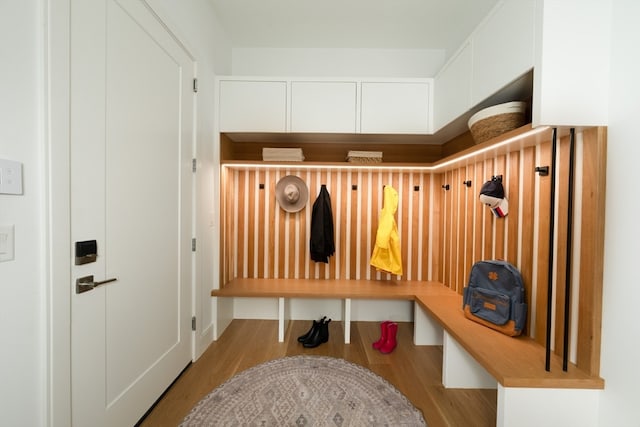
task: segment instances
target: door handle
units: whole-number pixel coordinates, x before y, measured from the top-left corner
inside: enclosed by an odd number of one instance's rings
[[[76,294],[84,293],[93,289],[98,286],[113,282],[118,280],[117,278],[113,278],[101,281],[95,282],[93,274],[88,276],[86,276],[76,279]]]

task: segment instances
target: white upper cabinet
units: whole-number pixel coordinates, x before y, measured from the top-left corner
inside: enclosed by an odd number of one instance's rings
[[[291,85],[291,132],[347,133],[355,133],[357,121],[357,82],[344,82],[322,81],[317,82],[293,81]]]
[[[430,134],[430,103],[431,85],[429,80],[417,82],[362,82],[361,95],[361,132],[377,134]]]
[[[327,79],[312,80],[291,78],[278,79],[260,78],[224,77],[219,79],[219,132],[286,132],[309,133],[364,133],[387,134],[427,134],[431,132],[430,120],[433,79],[387,79],[383,81],[374,81]]]
[[[287,81],[220,80],[219,126],[220,132],[286,132],[287,102]]]
[[[436,132],[498,93],[531,70],[534,65],[535,16],[536,0],[503,0],[497,4],[461,47],[446,63],[435,78],[434,98],[434,128]]]
[[[473,54],[471,101],[472,105],[476,105],[495,93],[533,68],[534,62],[535,0],[508,0],[499,4],[486,19],[472,34]]]
[[[434,128],[436,131],[446,125],[471,108],[471,79],[472,59],[472,51],[471,42],[467,42],[436,76],[434,86]]]
[[[558,1],[540,0],[536,13],[536,45],[532,125],[573,126],[586,126],[607,125],[609,112],[609,69],[610,63],[612,8],[610,0],[568,0]]]

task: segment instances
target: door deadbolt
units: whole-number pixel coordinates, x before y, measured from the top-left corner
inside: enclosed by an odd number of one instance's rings
[[[93,289],[98,286],[113,282],[118,280],[117,278],[113,278],[101,281],[95,282],[93,274],[88,276],[86,276],[76,279],[76,294],[84,293]]]

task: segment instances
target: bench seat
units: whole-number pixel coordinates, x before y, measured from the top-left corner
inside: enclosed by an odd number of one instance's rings
[[[251,279],[239,278],[228,282],[222,289],[215,289],[211,291],[211,296],[228,297],[274,297],[297,298],[345,298],[414,300],[416,294],[435,295],[447,295],[452,292],[439,282],[414,281],[410,282],[399,282],[388,280],[310,279]]]
[[[391,280],[378,281],[374,280],[306,279],[233,279],[221,289],[211,290],[211,296],[219,297],[321,298],[358,299],[411,300],[451,337],[503,387],[604,389],[604,379],[589,375],[570,363],[567,372],[562,371],[562,359],[552,353],[550,372],[545,371],[545,348],[526,336],[509,337],[465,318],[462,309],[462,296],[439,282],[425,281],[398,282]],[[345,336],[349,323],[350,319],[345,319]]]
[[[434,319],[499,383],[506,387],[561,388],[577,388],[604,389],[604,379],[595,376],[591,376],[569,363],[567,372],[562,372],[562,359],[555,354],[551,354],[550,372],[545,371],[545,348],[527,336],[510,337],[465,318],[462,309],[462,297],[452,291],[453,295],[437,296],[416,295],[415,301]]]

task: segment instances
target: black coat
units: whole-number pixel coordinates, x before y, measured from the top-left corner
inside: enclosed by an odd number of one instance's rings
[[[334,232],[333,216],[330,197],[325,184],[321,185],[320,192],[313,206],[311,219],[310,240],[310,247],[311,259],[316,262],[321,262],[328,263],[328,257],[335,253]]]

